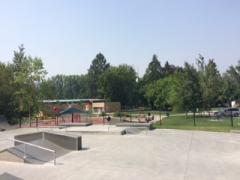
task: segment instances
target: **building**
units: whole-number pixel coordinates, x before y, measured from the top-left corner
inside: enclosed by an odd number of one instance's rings
[[[121,110],[121,106],[120,102],[94,102],[90,105],[92,106],[90,107],[92,112],[95,113],[100,114],[98,113],[104,112],[108,113],[115,112],[119,112]]]
[[[231,103],[231,107],[235,108],[239,108],[240,106],[240,99],[238,100],[232,101]]]
[[[69,107],[73,107],[86,112],[91,112],[97,114],[99,114],[103,112],[109,113],[113,112],[117,112],[121,111],[121,106],[120,102],[108,102],[104,99],[56,99],[54,100],[45,100],[39,101],[42,103],[41,110],[46,115],[52,115],[57,113]]]

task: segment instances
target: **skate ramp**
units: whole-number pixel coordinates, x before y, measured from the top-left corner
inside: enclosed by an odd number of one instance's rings
[[[15,140],[14,146],[4,150],[0,152],[0,160],[2,161],[19,162],[23,162],[33,164],[43,164],[47,162],[54,162],[58,158],[72,151],[81,149],[81,136],[76,136],[59,134],[47,132],[40,132],[38,133],[34,133],[26,134],[15,136]],[[46,149],[52,150],[48,152]],[[27,143],[20,143],[25,142]]]

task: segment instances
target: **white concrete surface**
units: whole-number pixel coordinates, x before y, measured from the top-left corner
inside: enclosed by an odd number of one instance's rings
[[[145,132],[135,135],[126,135],[122,136],[110,135],[83,135],[83,147],[86,149],[78,152],[72,152],[64,156],[57,159],[57,167],[50,164],[39,165],[20,164],[16,163],[0,162],[0,174],[9,173],[17,177],[27,180],[49,179],[62,180],[117,180],[172,180],[236,180],[240,179],[240,135],[228,133],[217,133],[193,131],[169,130],[155,130],[147,133]],[[13,137],[14,134],[25,133],[32,129],[19,129],[0,133],[1,138],[6,137]],[[4,147],[0,145],[0,149]]]
[[[6,130],[15,129],[19,127],[17,125],[13,126],[9,125],[7,121],[0,121],[0,131],[2,129]]]

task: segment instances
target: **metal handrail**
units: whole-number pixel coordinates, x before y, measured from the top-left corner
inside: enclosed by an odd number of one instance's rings
[[[26,155],[26,145],[27,145],[38,148],[44,150],[49,151],[53,153],[53,162],[55,166],[56,164],[56,151],[51,149],[50,149],[37,145],[23,141],[15,139],[7,138],[5,139],[0,139],[3,140],[7,140],[15,142],[18,142],[24,144],[24,160],[27,156]]]

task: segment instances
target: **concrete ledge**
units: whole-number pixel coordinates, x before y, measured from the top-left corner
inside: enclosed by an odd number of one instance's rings
[[[81,126],[79,127],[84,126],[89,126],[93,124],[91,123],[63,123],[65,124],[61,124],[60,126],[64,126],[68,127],[75,126]]]
[[[43,140],[47,140],[53,143],[66,149],[79,151],[78,150],[82,149],[82,140],[81,136],[69,134],[64,133],[48,132],[38,132],[36,133],[31,133],[19,135],[16,135],[14,138],[17,140],[28,142],[29,142],[41,139]],[[15,142],[15,146],[20,144],[22,143]]]
[[[89,131],[79,131],[77,130],[73,131],[75,130],[70,130],[69,132],[69,130],[66,132],[77,133],[92,135],[97,135],[95,134],[104,135],[122,135],[126,134],[126,130],[116,131],[91,131],[93,130]]]
[[[43,138],[56,144],[60,146],[70,150],[74,150],[78,151],[78,150],[82,149],[82,140],[81,136],[77,136],[65,134],[48,132],[43,132],[44,137]]]
[[[125,129],[127,128],[121,127],[117,127],[114,125],[91,125],[93,126],[81,127],[69,127],[65,129],[66,131],[64,132],[70,132],[89,134],[107,134],[111,135],[113,134],[120,135],[125,134]]]
[[[23,134],[14,136],[14,139],[22,141],[29,142],[40,139],[42,139],[42,132],[35,132],[37,133]],[[15,147],[16,146],[22,143],[17,142],[14,142]]]
[[[152,129],[153,127],[153,123],[149,122],[151,123],[119,123],[115,125],[118,127],[132,127],[141,128],[145,128]]]

